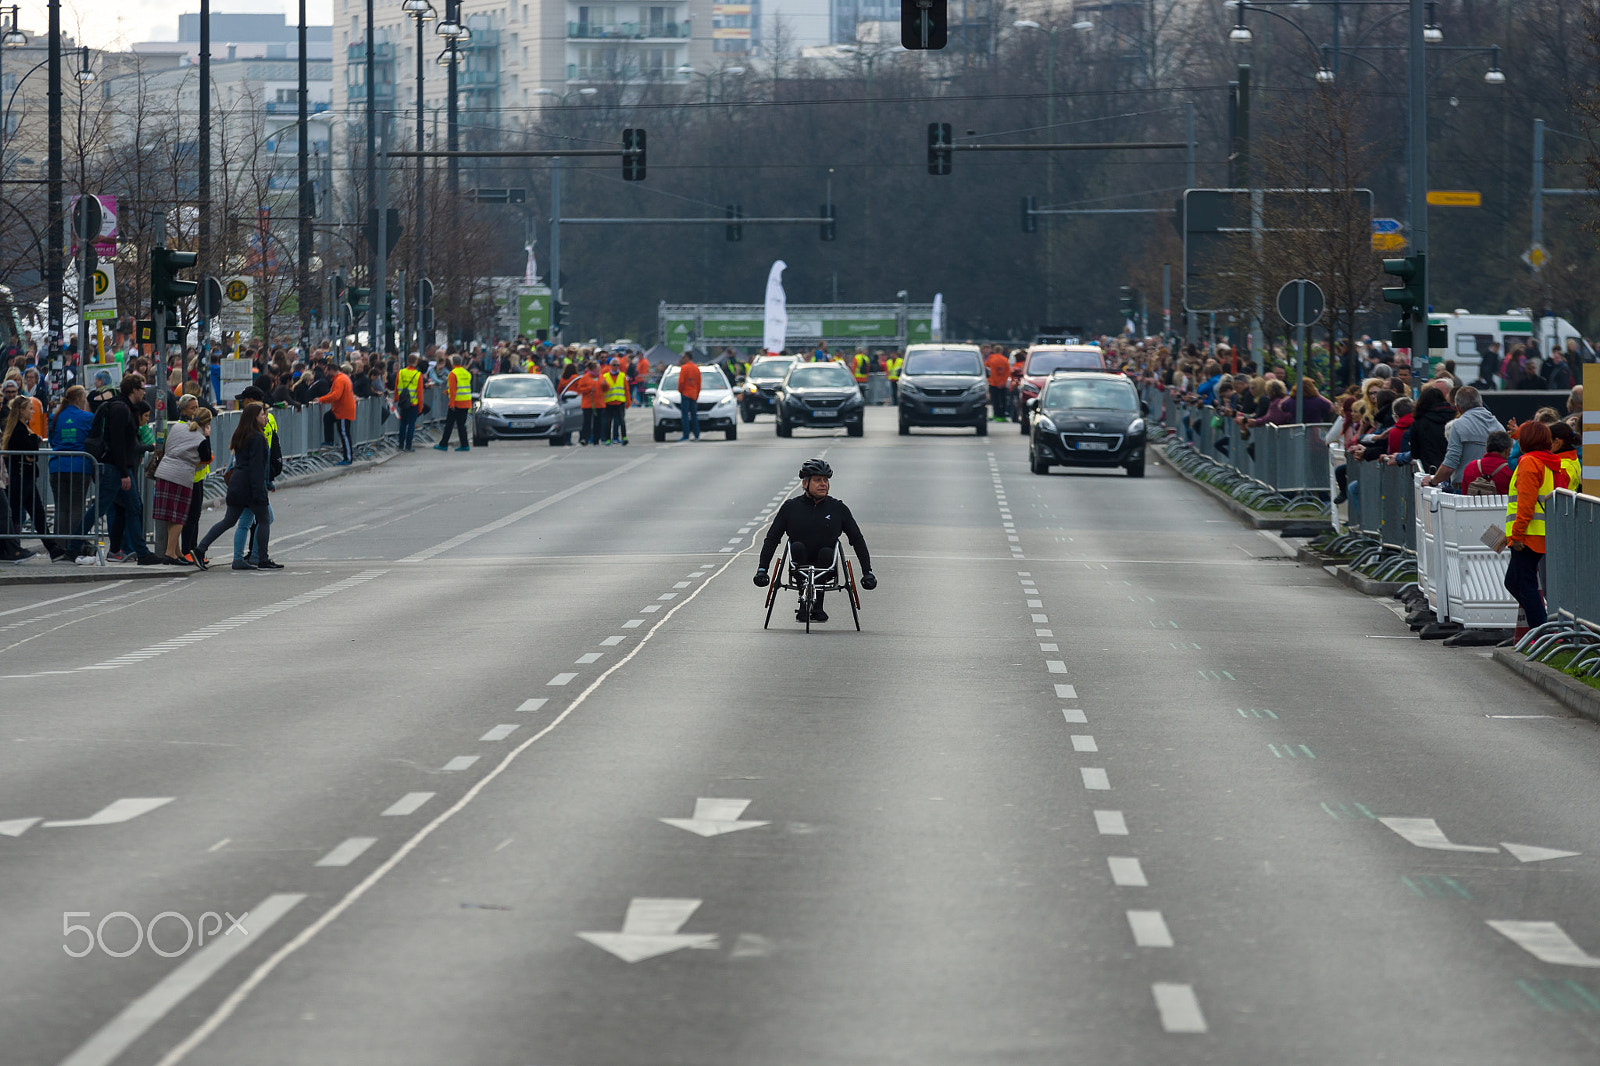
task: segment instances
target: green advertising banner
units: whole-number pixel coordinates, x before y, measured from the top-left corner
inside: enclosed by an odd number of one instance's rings
[[[845,319],[823,319],[824,336],[830,338],[881,338],[887,341],[895,338],[898,334],[896,317],[860,317]]]
[[[687,317],[668,317],[665,321],[665,331],[661,341],[676,351],[683,351],[689,344],[690,338],[694,332],[694,319],[691,315]]]
[[[762,339],[764,330],[764,317],[742,318],[707,318],[702,321],[702,338],[709,340],[752,340],[758,344]]]
[[[548,330],[550,323],[551,300],[549,290],[518,294],[517,298],[518,320],[518,333],[531,338],[540,330]]]
[[[932,321],[931,316],[914,316],[908,316],[908,343],[928,343],[932,341]]]

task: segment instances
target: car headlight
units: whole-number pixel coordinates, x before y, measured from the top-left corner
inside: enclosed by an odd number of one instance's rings
[[[1127,436],[1135,436],[1144,433],[1146,428],[1145,422],[1143,418],[1137,418],[1128,425],[1126,432]]]
[[[677,406],[678,397],[674,395],[664,395],[657,394],[655,401],[655,406],[659,408],[671,409]]]
[[[988,387],[986,383],[981,381],[969,386],[967,391],[969,395],[976,396],[986,396]]]
[[[851,397],[847,397],[840,406],[846,408],[857,406],[863,404],[864,400],[859,393]]]
[[[1048,416],[1040,415],[1037,418],[1035,423],[1042,432],[1051,433],[1057,432],[1057,428]]]
[[[907,378],[901,377],[899,384],[899,389],[901,393],[915,393],[919,391],[918,385]]]

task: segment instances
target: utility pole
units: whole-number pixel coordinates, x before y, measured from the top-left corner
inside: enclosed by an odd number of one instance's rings
[[[1409,0],[1408,59],[1409,120],[1408,133],[1408,188],[1410,204],[1410,240],[1413,256],[1426,257],[1428,249],[1427,191],[1428,186],[1426,88],[1426,0]],[[1413,374],[1417,373],[1417,361],[1419,348],[1425,364],[1427,355],[1428,297],[1424,273],[1419,301],[1411,310]]]
[[[459,151],[458,78],[459,59],[456,53],[458,40],[452,36],[447,43],[452,57],[447,69],[447,149],[451,152]],[[448,187],[453,213],[459,192],[459,161],[454,155],[447,160]],[[449,0],[451,11],[450,20],[459,26],[461,19],[459,0]]]
[[[560,331],[554,328],[554,312],[556,302],[561,301],[561,246],[560,242],[562,157],[552,158],[550,179],[551,185],[550,235],[549,269],[550,276],[552,328],[550,334],[553,343],[560,343]]]
[[[378,351],[376,345],[380,282],[383,272],[383,260],[380,255],[385,219],[377,207],[376,132],[375,41],[374,14],[375,0],[366,0],[366,41],[365,72],[366,102],[365,115],[366,137],[366,204],[368,217],[375,219],[369,234],[369,253],[371,257],[373,276],[369,277],[369,297],[367,330],[369,350]]]
[[[197,217],[197,246],[199,269],[202,285],[205,277],[212,268],[211,227],[210,153],[211,143],[210,86],[210,0],[200,0],[198,74]],[[209,368],[209,318],[203,295],[199,303],[199,330],[201,346],[201,383],[203,392],[209,390],[212,384]]]
[[[297,300],[299,319],[301,358],[309,360],[311,303],[310,298],[310,257],[313,243],[312,222],[314,207],[309,172],[307,20],[307,0],[299,0],[298,54],[298,178],[299,184],[297,262]]]
[[[385,150],[381,169],[375,173],[377,188],[374,211],[368,215],[373,220],[371,248],[371,276],[369,280],[369,349],[377,354],[386,351],[388,335],[387,320],[388,302],[386,263],[388,254],[387,185],[388,158]]]
[[[61,354],[64,338],[63,264],[64,250],[61,59],[61,0],[48,0],[48,74],[50,82],[48,90],[48,230],[46,277],[48,291],[49,353],[51,363]],[[79,337],[80,363],[85,338]]]

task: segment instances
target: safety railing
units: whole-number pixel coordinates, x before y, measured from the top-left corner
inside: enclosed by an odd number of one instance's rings
[[[42,449],[35,451],[0,451],[0,464],[4,470],[6,484],[0,490],[0,548],[10,558],[25,539],[39,539],[51,553],[66,552],[75,558],[91,554],[103,565],[106,553],[107,508],[101,508],[101,464],[86,452]]]
[[[1150,406],[1147,423],[1157,418],[1155,400],[1160,402],[1160,417],[1172,434],[1166,438],[1168,461],[1198,478],[1218,486],[1253,509],[1291,511],[1329,509],[1328,454],[1324,437],[1328,425],[1314,424],[1243,426],[1211,406],[1171,400],[1169,395],[1147,384],[1141,392],[1145,403]]]
[[[1546,600],[1550,617],[1544,625],[1531,630],[1516,647],[1533,659],[1546,662],[1566,652],[1570,655],[1563,667],[1572,674],[1591,677],[1600,676],[1600,575],[1600,498],[1560,489],[1546,499],[1546,547],[1545,566]]]

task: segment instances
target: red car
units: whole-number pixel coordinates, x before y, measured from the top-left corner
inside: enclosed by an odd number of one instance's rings
[[[1102,350],[1096,345],[1041,345],[1029,346],[1017,393],[1014,397],[1013,409],[1018,412],[1019,431],[1025,436],[1029,431],[1027,402],[1038,396],[1044,384],[1056,369],[1091,372],[1107,372],[1108,368]]]

